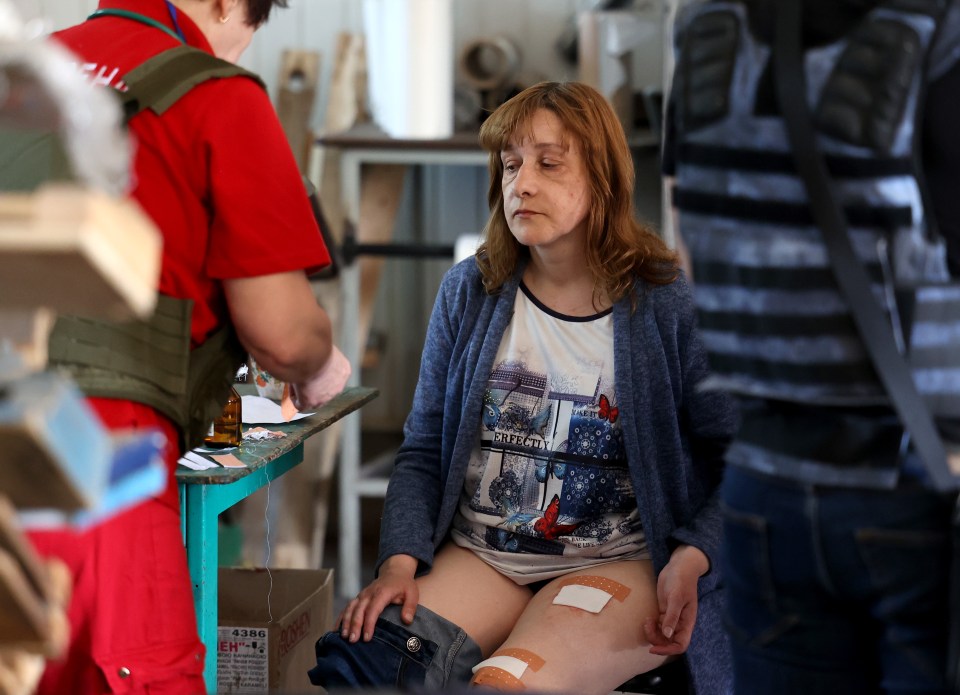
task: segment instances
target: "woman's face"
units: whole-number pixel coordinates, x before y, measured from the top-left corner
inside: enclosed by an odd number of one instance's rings
[[[500,156],[503,166],[502,188],[506,220],[510,230],[519,243],[531,247],[552,247],[560,241],[576,241],[579,247],[586,232],[586,220],[590,199],[586,165],[577,142],[572,137],[566,136],[562,123],[552,111],[541,109],[535,113],[527,127],[521,128],[510,140]]]

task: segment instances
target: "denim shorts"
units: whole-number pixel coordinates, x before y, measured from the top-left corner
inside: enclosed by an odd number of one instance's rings
[[[311,683],[328,689],[373,688],[389,687],[407,691],[436,692],[449,686],[470,682],[472,667],[482,660],[480,648],[461,628],[422,606],[417,607],[413,623],[407,627],[400,619],[400,606],[389,605],[378,618],[372,639],[368,642],[360,641],[351,644],[342,638],[339,632],[331,631],[322,636],[315,646],[317,665],[308,672]]]

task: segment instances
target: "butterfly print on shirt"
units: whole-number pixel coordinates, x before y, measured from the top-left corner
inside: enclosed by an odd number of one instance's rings
[[[543,516],[534,522],[534,530],[542,534],[546,540],[553,540],[563,535],[570,535],[581,523],[567,524],[562,524],[558,523],[559,517],[559,495],[554,495]]]
[[[606,395],[601,394],[599,398],[599,416],[603,419],[607,419],[610,423],[614,423],[617,419],[619,414],[619,407],[612,407]]]

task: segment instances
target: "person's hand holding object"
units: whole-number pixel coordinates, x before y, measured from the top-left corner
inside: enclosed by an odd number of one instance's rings
[[[327,362],[316,374],[305,381],[291,384],[291,398],[298,411],[302,412],[322,406],[342,391],[352,371],[351,366],[346,358],[336,346],[332,346],[331,354]]]

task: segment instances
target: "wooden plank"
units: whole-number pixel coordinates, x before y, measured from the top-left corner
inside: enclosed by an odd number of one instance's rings
[[[367,68],[363,35],[343,33],[339,36],[335,53],[324,131],[328,134],[346,131],[358,123],[369,121],[366,99]],[[356,234],[360,243],[387,243],[392,237],[396,214],[402,197],[406,165],[372,165],[364,168],[361,183],[361,195]],[[312,167],[322,205],[333,228],[334,237],[340,241],[343,237],[342,222],[345,216],[341,192],[339,157],[336,152],[318,145],[315,149]],[[365,345],[369,334],[372,312],[384,259],[362,257],[359,262],[361,279],[360,310],[358,333],[361,346]]]
[[[8,310],[0,309],[0,334],[19,356],[25,369],[32,371],[41,371],[46,365],[49,333],[52,329],[56,314],[47,308],[34,309]]]
[[[57,558],[41,559],[19,529],[15,511],[7,499],[0,495],[0,654],[5,681],[0,684],[0,692],[12,682],[25,683],[37,682],[46,658],[60,658],[68,644],[70,628],[65,611],[71,592],[72,577],[65,564]],[[33,692],[28,687],[8,692]]]
[[[154,224],[133,201],[111,197],[101,192],[65,185],[48,185],[34,193],[0,195],[0,308],[26,309],[43,306],[65,313],[74,313],[92,317],[121,319],[148,315],[154,310],[160,267],[162,239]]]
[[[397,213],[402,197],[407,165],[377,164],[364,166],[361,179],[361,192],[357,236],[359,243],[380,244],[388,243],[392,238]],[[357,329],[361,350],[367,344],[375,301],[383,268],[384,259],[379,257],[361,257],[359,261],[360,281],[359,315]]]
[[[18,564],[32,592],[39,597],[50,598],[54,593],[45,569],[32,547],[20,531],[16,518],[16,511],[11,503],[4,495],[0,495],[0,550],[6,552],[10,558]]]
[[[285,50],[282,55],[277,102],[277,113],[301,172],[305,174],[313,141],[311,124],[311,116],[319,81],[320,65],[320,53],[315,51]]]
[[[323,130],[324,134],[341,132],[349,129],[359,122],[368,119],[366,103],[366,66],[364,40],[361,34],[340,33],[337,38]],[[336,151],[317,145],[311,152],[310,177],[316,187],[333,236],[340,243],[343,238],[343,222],[345,215],[343,207],[340,177],[339,155]]]
[[[45,567],[30,546],[17,526],[15,511],[6,498],[0,495],[0,646],[13,646],[41,654],[49,648],[52,635],[50,610],[55,594]]]
[[[5,551],[0,550],[0,644],[33,650],[38,650],[48,637],[45,604],[33,591],[21,565]]]

